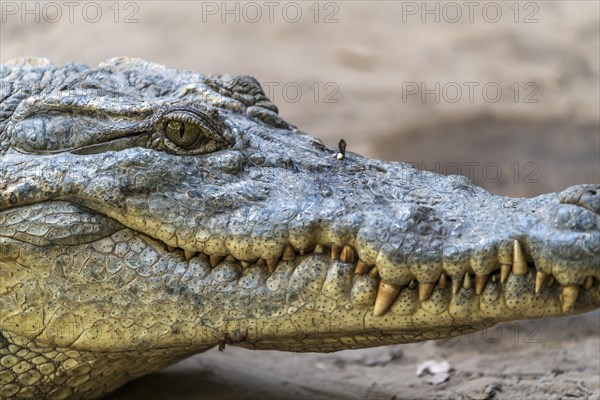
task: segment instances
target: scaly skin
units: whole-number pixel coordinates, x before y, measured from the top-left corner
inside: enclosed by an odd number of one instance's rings
[[[481,329],[502,321],[579,313],[600,307],[600,185],[585,185],[531,199],[514,199],[491,195],[461,176],[442,177],[401,164],[370,160],[349,152],[343,160],[331,156],[335,152],[282,120],[252,77],[202,76],[136,60],[115,58],[93,70],[81,65],[55,66],[41,60],[20,61],[1,67],[0,113],[0,398],[99,398],[132,379],[217,345],[236,345],[249,348],[323,352],[450,337]]]

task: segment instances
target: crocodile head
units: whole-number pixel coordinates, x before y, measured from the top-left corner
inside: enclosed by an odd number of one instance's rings
[[[114,59],[93,69],[77,65],[57,66],[33,62],[4,66],[1,75],[7,89],[2,95],[0,133],[0,344],[39,353],[49,372],[32,384],[10,389],[90,397],[101,395],[134,377],[216,345],[236,344],[243,347],[295,351],[329,351],[450,337],[486,327],[501,321],[572,314],[600,307],[600,185],[584,185],[530,199],[516,199],[491,195],[462,176],[444,176],[416,170],[405,164],[371,160],[352,153],[334,157],[337,152],[285,122],[253,78],[236,76],[204,76],[130,59]],[[82,381],[70,386],[61,378],[74,368],[81,369]]]

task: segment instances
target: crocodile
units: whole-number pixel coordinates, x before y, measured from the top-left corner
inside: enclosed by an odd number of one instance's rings
[[[114,58],[92,68],[79,64],[55,65],[44,59],[18,59],[1,66],[0,78],[0,398],[95,399],[107,395],[130,380],[216,346],[223,350],[227,345],[297,352],[324,352],[447,338],[479,330],[504,321],[574,314],[600,308],[600,184],[587,184],[532,198],[512,198],[493,195],[462,176],[444,176],[416,169],[407,164],[369,159],[349,151],[332,148],[285,121],[253,77],[233,75],[204,75],[130,58]]]

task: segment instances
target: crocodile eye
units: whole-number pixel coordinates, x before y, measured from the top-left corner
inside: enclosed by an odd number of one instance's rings
[[[155,122],[156,129],[149,139],[148,146],[157,150],[161,150],[180,155],[195,155],[208,153],[228,148],[234,143],[234,139],[229,129],[217,112],[197,106],[195,110],[187,109],[181,107],[175,108],[170,106]]]
[[[167,122],[165,133],[167,138],[179,147],[186,149],[193,147],[202,138],[201,129],[198,125],[191,123],[173,120]]]

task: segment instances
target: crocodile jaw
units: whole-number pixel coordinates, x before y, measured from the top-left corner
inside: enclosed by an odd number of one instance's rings
[[[323,182],[312,184],[301,173],[273,182],[253,181],[252,191],[262,188],[267,195],[249,200],[243,196],[248,187],[236,184],[215,194],[215,186],[204,180],[181,188],[181,182],[194,182],[186,171],[205,168],[233,177],[255,174],[235,149],[215,157],[188,159],[140,149],[135,149],[93,156],[59,155],[26,164],[13,161],[19,154],[6,155],[10,164],[45,171],[34,200],[21,178],[9,183],[2,198],[22,203],[1,213],[10,235],[3,236],[3,262],[21,272],[6,280],[5,290],[13,290],[25,281],[29,307],[45,307],[53,318],[33,320],[30,314],[6,313],[5,326],[25,326],[60,326],[69,320],[76,330],[62,339],[61,346],[106,351],[183,346],[193,352],[218,343],[296,351],[325,351],[449,337],[480,329],[501,321],[576,313],[599,307],[599,262],[592,256],[598,243],[598,214],[576,202],[550,195],[532,199],[509,199],[492,196],[457,177],[432,179],[400,164],[376,162],[349,155],[346,160],[323,159],[336,173],[336,187],[350,187],[351,194],[333,191],[316,207],[309,201],[302,203],[310,212],[291,218],[277,191],[289,192],[299,187],[309,189],[295,195],[307,199]],[[260,207],[278,212],[262,221],[288,221],[264,226],[236,223],[236,216],[260,215]],[[227,202],[234,202],[236,213],[209,215],[228,193]],[[441,211],[438,197],[455,196],[463,206]],[[383,170],[390,185],[380,191],[365,190],[371,180],[380,179]],[[409,201],[399,201],[407,175],[413,179]],[[130,179],[108,179],[105,174],[127,169]],[[485,206],[492,211],[467,218],[469,209]],[[92,341],[89,337],[100,325],[102,334]],[[373,166],[355,174],[358,163]],[[89,234],[68,230],[78,225]],[[368,182],[362,187],[352,183],[361,179]],[[375,200],[384,194],[386,201],[378,204]],[[38,278],[49,275],[49,284]],[[171,192],[157,185],[160,180]],[[150,174],[147,166],[157,164]]]
[[[3,277],[3,328],[63,347],[106,352],[135,350],[150,351],[158,346],[194,352],[216,344],[236,344],[244,347],[293,351],[330,351],[450,337],[481,329],[501,321],[578,313],[596,308],[600,301],[600,291],[597,277],[584,279],[580,285],[561,285],[551,274],[545,275],[536,264],[523,262],[520,244],[506,276],[501,263],[489,274],[479,275],[471,270],[457,278],[444,271],[432,282],[413,279],[403,286],[381,278],[378,266],[365,266],[352,246],[316,246],[312,252],[302,256],[288,246],[275,266],[264,260],[246,263],[232,257],[216,258],[204,253],[190,254],[181,249],[169,249],[158,241],[97,215],[91,215],[68,203],[58,201],[28,207],[2,214],[2,221],[12,221],[13,239],[2,238],[2,263],[14,274]],[[33,235],[44,232],[42,213],[52,211],[53,223],[82,221],[82,228],[94,241],[50,246],[23,242],[35,242]],[[27,313],[7,303],[19,298],[27,299]],[[38,216],[25,224],[18,219],[26,214],[33,217]],[[55,225],[45,233],[61,236]],[[410,264],[409,269],[421,267]],[[451,269],[457,265],[445,264]]]

